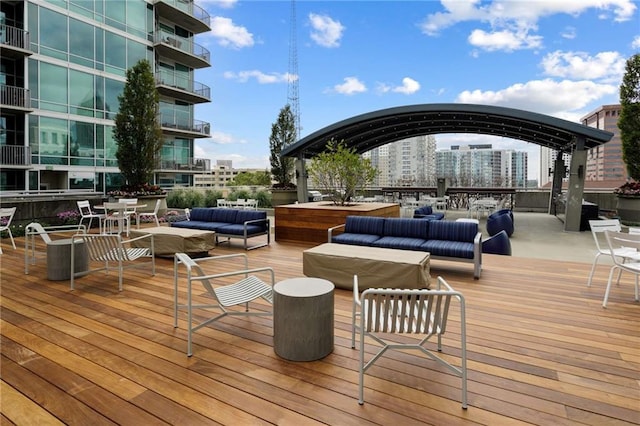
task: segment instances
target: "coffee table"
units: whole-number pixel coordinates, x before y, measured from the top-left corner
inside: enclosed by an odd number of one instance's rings
[[[194,256],[202,255],[207,253],[215,247],[215,232],[209,231],[162,226],[158,227],[151,227],[133,230],[129,231],[132,238],[148,234],[153,234],[155,255],[160,256],[172,256],[176,253],[182,252]],[[150,244],[148,240],[141,240],[130,243],[135,247],[143,247],[147,248]]]

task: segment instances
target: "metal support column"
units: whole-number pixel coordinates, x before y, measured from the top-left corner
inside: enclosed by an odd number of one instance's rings
[[[579,232],[582,212],[582,204],[584,189],[584,184],[586,172],[586,166],[587,152],[585,148],[585,140],[584,136],[578,136],[576,147],[572,155],[570,167],[569,180],[566,208],[564,230],[569,231]]]

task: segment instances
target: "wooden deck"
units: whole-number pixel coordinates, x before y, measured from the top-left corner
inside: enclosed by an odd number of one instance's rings
[[[432,261],[431,276],[441,275],[467,298],[469,409],[460,406],[460,379],[418,353],[389,352],[365,374],[365,406],[357,405],[357,351],[350,347],[351,293],[337,289],[335,301],[335,351],[320,361],[299,363],[286,361],[273,354],[271,317],[227,318],[194,333],[194,356],[187,358],[184,315],[177,330],[173,326],[172,295],[173,259],[158,259],[156,276],[151,277],[146,268],[125,271],[124,291],[117,292],[117,274],[94,273],[76,280],[76,291],[70,291],[68,282],[47,281],[44,257],[24,275],[23,239],[18,237],[15,251],[3,240],[1,261],[1,424],[182,424],[222,424],[443,425],[470,424],[607,425],[640,424],[640,305],[633,300],[633,280],[624,275],[620,287],[613,288],[607,310],[601,307],[608,267],[599,267],[592,288],[585,287],[590,264],[485,255],[481,280],[474,280],[471,264]],[[274,243],[269,247],[249,251],[250,266],[273,266],[278,280],[301,275],[303,245]],[[444,339],[444,352],[455,365],[459,362],[459,328],[453,323]],[[245,252],[233,239],[231,247],[219,246],[211,254]]]

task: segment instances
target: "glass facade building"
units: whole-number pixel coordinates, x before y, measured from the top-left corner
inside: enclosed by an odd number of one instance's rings
[[[127,70],[143,58],[152,64],[160,97],[160,121],[165,141],[152,183],[167,187],[192,184],[194,175],[210,170],[209,160],[194,158],[194,139],[209,137],[211,124],[195,119],[195,105],[210,101],[210,88],[194,80],[195,70],[210,67],[210,52],[194,41],[195,35],[210,30],[210,18],[207,12],[189,0],[3,0],[0,5],[0,191],[82,189],[103,192],[118,188],[122,183],[115,154],[117,149],[112,133]]]

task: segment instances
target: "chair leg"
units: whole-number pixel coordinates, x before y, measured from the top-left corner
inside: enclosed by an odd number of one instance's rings
[[[16,247],[15,242],[11,231],[8,227],[7,230],[9,236],[14,250],[16,249]]]
[[[588,287],[590,287],[592,282],[592,280],[596,267],[597,262],[599,257],[601,254],[602,253],[598,252],[595,257],[593,263],[590,274],[588,279],[587,286]]]
[[[609,277],[604,297],[602,306],[604,307],[602,308],[606,308],[608,298],[613,277],[613,273],[615,269],[620,269],[615,265],[613,266],[612,266],[610,270]]]

